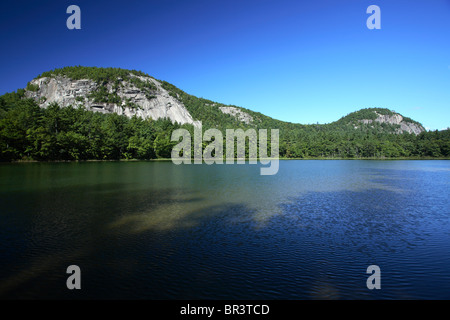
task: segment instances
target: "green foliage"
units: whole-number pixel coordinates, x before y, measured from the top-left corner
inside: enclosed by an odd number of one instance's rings
[[[114,103],[120,105],[122,101],[120,97],[114,92],[112,93],[108,92],[107,88],[104,86],[99,86],[96,90],[91,92],[88,96],[90,98],[95,102],[98,103]]]
[[[172,130],[182,127],[193,133],[193,126],[173,124],[169,119],[146,120],[136,117],[129,118],[115,114],[103,114],[72,107],[60,108],[55,102],[45,109],[41,108],[31,99],[17,99],[18,95],[11,94],[0,97],[0,103],[13,103],[4,109],[0,116],[0,160],[7,161],[24,159],[47,160],[78,160],[97,159],[101,160],[169,158],[175,142],[170,141]],[[428,132],[424,132],[417,136],[410,134],[393,134],[376,130],[351,130],[347,127],[340,127],[333,125],[313,125],[289,128],[294,124],[285,123],[280,138],[280,156],[288,158],[386,158],[409,157],[450,157],[450,130]],[[204,125],[203,130],[208,129]]]
[[[26,89],[26,90],[35,92],[39,90],[39,85],[28,83]]]
[[[394,112],[388,109],[382,108],[365,108],[351,113],[344,117],[338,120],[337,123],[341,125],[360,125],[360,120],[373,120],[377,119],[378,115],[386,115],[391,116],[395,114]],[[403,117],[403,121],[415,124],[420,126],[422,125],[418,122],[412,119],[407,117]]]
[[[171,132],[180,126],[165,119],[155,121],[134,117],[130,119],[116,114],[104,114],[71,107],[61,108],[55,103],[50,105],[45,109],[41,108],[31,99],[23,99],[16,102],[0,115],[0,160],[7,161],[26,159],[45,160],[85,160],[90,159],[107,160],[130,159],[151,159],[159,157],[170,157],[170,151],[173,145],[170,140]],[[9,100],[9,96],[0,98]]]
[[[175,143],[171,141],[170,136],[163,133],[159,133],[156,137],[154,141],[154,149],[157,157],[160,158],[170,158],[172,149],[175,146],[176,142]]]
[[[128,107],[134,109],[141,109],[141,107],[137,104],[131,101],[131,99],[127,98],[125,100],[125,105],[123,106]]]
[[[7,93],[2,96],[0,96],[0,109],[7,110],[12,107],[15,107],[20,100],[24,98],[25,89],[20,89],[15,92]]]
[[[225,106],[225,105],[201,98],[196,97],[188,94],[169,83],[168,82],[159,80],[162,84],[162,87],[168,91],[171,96],[183,103],[186,108],[194,119],[202,121],[203,126],[209,128],[216,128],[220,129],[233,128],[246,128],[246,125],[231,115],[223,113],[219,108],[221,106]]]
[[[374,120],[378,117],[377,113],[383,115],[392,115],[394,114],[391,110],[382,108],[365,108],[351,113],[337,121],[340,124],[355,124],[359,122],[357,121],[364,120]]]
[[[403,121],[415,124],[419,126],[422,126],[421,123],[418,122],[408,117],[403,117]]]
[[[99,84],[105,84],[109,82],[113,82],[120,81],[119,79],[126,80],[130,80],[134,74],[134,76],[141,76],[148,77],[150,76],[140,71],[133,70],[129,70],[118,68],[103,68],[95,67],[73,66],[68,67],[60,68],[45,72],[35,78],[62,76],[70,78],[74,80],[86,79],[90,79],[94,81]]]

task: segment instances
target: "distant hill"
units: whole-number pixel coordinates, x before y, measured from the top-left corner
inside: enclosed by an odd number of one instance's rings
[[[391,110],[383,108],[367,108],[351,113],[337,121],[338,124],[343,125],[351,126],[357,129],[362,126],[367,125],[370,127],[374,127],[380,125],[385,130],[399,134],[404,132],[416,134],[417,135],[425,131],[425,128],[418,122],[404,116]]]
[[[183,125],[190,130],[203,124],[203,129],[217,128],[223,131],[228,128],[280,129],[280,156],[288,158],[356,158],[449,157],[448,131],[428,133],[420,123],[388,109],[378,108],[368,108],[353,112],[332,123],[310,125],[298,124],[277,120],[255,111],[232,105],[227,105],[191,95],[165,81],[158,80],[140,71],[111,68],[81,67],[81,66],[57,69],[43,73],[28,83],[26,88],[0,96],[0,144],[2,152],[0,159],[7,160],[24,159],[110,159],[131,158],[146,159],[170,156],[170,150],[173,144],[170,140],[170,131]]]

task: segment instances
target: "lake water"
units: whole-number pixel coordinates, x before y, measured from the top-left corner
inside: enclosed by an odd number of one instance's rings
[[[0,164],[0,299],[71,298],[104,299],[450,299],[450,161],[281,161],[278,174],[271,176],[259,176],[260,165],[175,165],[170,162],[112,162]],[[381,290],[369,290],[366,285],[368,265],[378,265],[381,270]],[[67,290],[68,265],[78,265],[81,269],[81,290]]]

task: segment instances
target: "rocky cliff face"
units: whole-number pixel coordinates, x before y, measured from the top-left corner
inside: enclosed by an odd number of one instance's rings
[[[366,119],[362,120],[358,120],[362,123],[367,124],[373,123],[371,122],[385,123],[393,125],[398,125],[401,126],[395,130],[399,134],[404,132],[413,133],[417,135],[426,130],[421,125],[411,122],[405,120],[402,115],[395,113],[391,115],[384,115],[374,111],[377,115],[377,118],[374,120],[368,120]]]
[[[253,123],[253,117],[251,116],[247,113],[235,107],[228,106],[226,107],[219,107],[219,108],[223,113],[232,115],[233,116],[240,121],[245,122],[243,123],[250,124],[252,121]]]
[[[35,79],[30,82],[31,87],[38,88],[34,91],[28,90],[25,92],[26,97],[35,99],[41,107],[46,107],[50,104],[56,102],[62,107],[83,105],[86,109],[98,112],[107,113],[115,113],[131,117],[135,115],[139,117],[156,119],[163,118],[167,118],[174,122],[182,124],[188,123],[198,126],[199,122],[194,120],[183,104],[172,96],[162,86],[160,82],[150,77],[145,77],[132,75],[140,80],[151,84],[154,89],[151,95],[136,87],[136,84],[126,81],[121,81],[120,85],[115,87],[111,82],[106,84],[106,93],[115,95],[120,98],[120,103],[97,102],[92,93],[97,91],[99,86],[95,81],[88,79],[75,80],[60,76],[52,77],[44,77]]]

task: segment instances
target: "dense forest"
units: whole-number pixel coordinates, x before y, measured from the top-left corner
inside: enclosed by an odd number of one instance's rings
[[[0,96],[0,161],[29,160],[95,160],[145,159],[170,158],[171,151],[176,142],[171,141],[172,130],[183,127],[193,133],[193,125],[172,123],[169,119],[152,120],[135,117],[130,118],[113,113],[107,114],[90,111],[82,107],[60,107],[56,104],[51,104],[46,108],[41,108],[36,101],[25,97],[25,90],[36,90],[30,83],[26,88]],[[203,130],[210,128],[217,128],[225,134],[225,129],[249,128],[262,129],[280,129],[280,157],[287,158],[450,158],[450,130],[423,132],[418,135],[406,133],[395,134],[395,126],[376,123],[356,128],[351,124],[360,119],[372,119],[374,114],[370,109],[360,110],[330,124],[304,125],[280,121],[240,107],[255,120],[250,124],[245,124],[229,114],[225,114],[218,109],[221,104],[187,94],[169,83],[161,81],[163,87],[184,104],[194,118],[203,122]],[[119,86],[118,78],[131,80],[151,98],[155,89],[151,84],[129,76],[130,72],[120,69],[71,67],[56,70],[39,76],[54,76],[60,74],[76,79],[90,78],[101,84],[113,81]],[[99,101],[109,101],[117,98],[109,92],[98,90],[92,96]],[[130,71],[139,76],[149,77],[145,73]],[[390,113],[388,109],[376,109],[380,113]],[[406,117],[407,122],[418,123]]]

